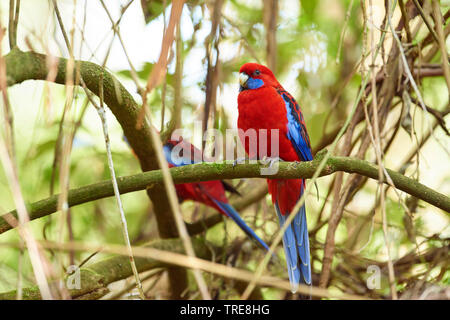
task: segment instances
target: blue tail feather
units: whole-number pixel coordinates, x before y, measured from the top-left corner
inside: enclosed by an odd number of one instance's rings
[[[307,227],[306,222],[306,214],[305,205],[303,205],[299,211],[294,219],[294,221],[297,225],[295,229],[297,244],[298,251],[300,258],[300,263],[299,263],[304,283],[311,284],[310,258],[309,247],[309,243]]]
[[[300,281],[300,273],[298,269],[298,258],[297,247],[295,244],[295,236],[291,226],[288,226],[283,236],[283,245],[285,252],[286,261],[287,263],[288,273],[291,285],[291,290],[293,293],[297,291],[298,285]],[[279,220],[281,226],[283,226],[286,220],[286,216],[281,215],[278,205],[275,202],[275,207]]]
[[[285,251],[292,292],[296,292],[299,283],[311,285],[311,270],[310,263],[309,242],[307,229],[305,205],[303,205],[291,223],[287,228],[283,236],[283,243]],[[288,214],[284,215],[281,214],[278,203],[275,203],[275,208],[280,222],[280,226],[283,226],[288,217]]]
[[[227,215],[229,217],[251,238],[252,238],[257,241],[260,245],[268,251],[269,251],[269,248],[267,244],[259,237],[256,234],[245,222],[240,216],[239,214],[230,204],[221,202],[216,200],[212,199]]]

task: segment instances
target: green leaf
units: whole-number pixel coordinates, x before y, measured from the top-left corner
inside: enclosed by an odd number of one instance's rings
[[[141,0],[141,4],[146,23],[148,23],[157,17],[161,14],[162,14],[166,7],[171,4],[170,0],[163,1],[165,0]]]

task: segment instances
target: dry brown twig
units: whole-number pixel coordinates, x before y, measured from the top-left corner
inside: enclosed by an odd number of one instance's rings
[[[144,117],[147,113],[147,96],[155,87],[159,85],[165,75],[167,71],[167,67],[168,57],[169,50],[175,38],[175,29],[177,24],[180,19],[185,0],[174,1],[171,11],[169,23],[163,38],[162,46],[160,56],[157,62],[153,68],[151,73],[148,78],[146,86],[144,91],[140,93],[142,97],[142,109],[138,121],[136,125],[139,130],[144,120]]]

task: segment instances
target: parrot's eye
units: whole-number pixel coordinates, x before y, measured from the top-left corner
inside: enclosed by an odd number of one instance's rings
[[[260,73],[260,69],[259,71],[258,69],[254,71],[253,75],[257,75],[256,76],[260,75],[261,71]]]

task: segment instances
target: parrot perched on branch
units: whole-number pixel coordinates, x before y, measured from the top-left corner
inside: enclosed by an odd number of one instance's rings
[[[240,193],[232,186],[224,181],[216,180],[214,181],[208,181],[179,184],[175,185],[177,195],[180,202],[190,200],[204,204],[215,209],[222,214],[232,219],[250,238],[254,240],[265,249],[270,250],[267,245],[245,222],[234,208],[229,203],[225,194],[225,190],[236,194]],[[173,140],[169,140],[164,144],[163,149],[164,155],[169,166],[169,168],[197,163],[203,161],[203,156],[200,150],[180,137],[179,141]],[[124,140],[128,143],[125,136]]]
[[[268,130],[278,129],[278,154],[276,158],[285,161],[309,161],[313,160],[309,138],[303,116],[298,104],[294,99],[279,83],[270,69],[262,65],[254,63],[246,63],[240,69],[239,81],[240,85],[238,100],[238,128],[243,132],[249,130]],[[283,235],[283,242],[292,292],[296,292],[300,283],[311,285],[311,273],[309,243],[305,207],[304,203]],[[269,191],[281,226],[285,223],[289,214],[293,209],[305,190],[305,180],[301,179],[282,180],[278,179],[267,179]],[[261,143],[259,136],[256,148],[258,154],[250,150],[249,142],[240,134],[242,144],[250,158],[261,157],[260,153]],[[272,147],[271,135],[267,133],[267,154],[272,155],[271,145]]]

